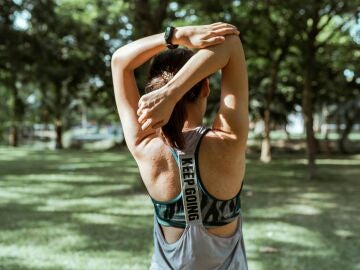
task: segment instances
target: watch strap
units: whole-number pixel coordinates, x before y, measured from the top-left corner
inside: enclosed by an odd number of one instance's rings
[[[166,41],[166,46],[170,49],[174,49],[178,47],[178,45],[172,44],[172,42],[171,41],[174,33],[175,27],[171,26],[167,26],[169,27],[166,27],[164,35],[165,43]]]

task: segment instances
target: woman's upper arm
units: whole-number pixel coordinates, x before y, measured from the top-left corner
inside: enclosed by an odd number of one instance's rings
[[[136,148],[142,140],[150,135],[155,133],[155,130],[149,129],[142,131],[141,126],[138,122],[137,112],[138,102],[140,98],[139,90],[138,90],[133,70],[130,70],[122,67],[121,63],[121,59],[114,57],[112,60],[112,77],[113,81],[115,98],[118,112],[120,117],[125,139],[130,151],[135,154]]]
[[[223,132],[229,135],[235,136],[236,140],[242,145],[246,144],[248,129],[248,82],[246,66],[244,53],[240,39],[236,36],[231,36],[231,42],[233,43],[231,56],[228,63],[221,71],[222,75],[221,82],[221,92],[220,107],[213,124],[213,129]]]

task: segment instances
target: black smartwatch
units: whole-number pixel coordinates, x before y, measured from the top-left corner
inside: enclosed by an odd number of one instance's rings
[[[171,26],[167,26],[165,30],[164,37],[166,44],[167,48],[171,49],[175,49],[179,46],[177,45],[175,45],[171,43],[172,38],[174,33],[175,27]]]

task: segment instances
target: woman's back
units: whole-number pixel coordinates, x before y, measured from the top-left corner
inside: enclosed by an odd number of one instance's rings
[[[117,50],[112,62],[113,79],[117,106],[124,131],[125,140],[138,165],[144,183],[153,201],[155,210],[154,225],[154,252],[152,269],[247,269],[241,226],[240,192],[244,175],[245,153],[248,125],[248,87],[244,53],[236,27],[223,23],[217,23],[206,26],[197,26],[180,29],[174,39],[176,43],[202,48],[195,54],[183,49],[171,50],[154,57],[149,73],[151,78],[147,86],[147,94],[140,98],[134,77],[134,69],[165,48],[160,35],[140,39]],[[206,129],[199,128],[205,113],[210,89],[206,77],[221,69],[221,93],[219,109],[211,128],[201,139]]]
[[[187,225],[184,229],[159,225],[158,218],[154,218],[154,240],[155,246],[152,269],[247,269],[242,233],[242,225],[240,212],[236,212],[236,218],[230,223],[224,226],[205,228],[208,214],[203,212],[211,210],[206,205],[208,200],[204,197],[209,195],[213,200],[211,205],[219,200],[217,209],[212,209],[218,212],[224,211],[226,201],[235,206],[235,201],[239,200],[239,193],[243,176],[241,152],[235,152],[235,145],[225,139],[219,139],[216,132],[200,127],[184,133],[187,147],[178,155],[180,163],[184,164],[184,160],[193,159],[195,178],[194,186],[198,187],[196,195],[201,205],[200,210],[202,218],[192,221],[187,214],[187,207],[184,207],[185,217]],[[147,153],[149,165],[139,161],[139,168],[155,168],[159,165],[166,164],[160,172],[141,171],[141,175],[158,175],[157,179],[146,179],[145,183],[151,183],[147,188],[154,201],[164,202],[173,201],[179,198],[178,194],[182,194],[181,202],[186,203],[187,199],[183,199],[189,194],[184,189],[185,181],[184,172],[181,180],[177,163],[171,153],[167,145],[164,150],[155,153],[156,147]],[[235,171],[233,166],[229,166],[229,162],[234,165],[233,161],[240,166]],[[172,169],[173,161],[175,165],[175,170]],[[162,194],[155,197],[154,193]],[[229,153],[227,148],[233,148]],[[190,174],[192,170],[186,169]],[[181,158],[182,154],[186,158]],[[213,158],[208,159],[209,155]]]
[[[210,195],[220,200],[229,200],[238,194],[242,185],[245,169],[245,160],[244,149],[238,143],[222,132],[209,130],[199,142],[198,151],[198,168],[201,180],[203,185]],[[177,197],[181,191],[180,175],[178,166],[169,147],[160,138],[147,145],[145,152],[144,158],[138,161],[141,176],[151,197],[157,201],[164,202],[170,201]],[[221,227],[207,229],[212,233],[218,236],[225,237],[232,235],[237,227],[236,221]],[[168,242],[173,242],[181,236],[182,230],[177,228],[163,227],[165,237]],[[184,134],[195,131],[194,130],[185,131]]]

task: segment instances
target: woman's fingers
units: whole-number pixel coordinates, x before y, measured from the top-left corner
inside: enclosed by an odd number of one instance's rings
[[[149,128],[156,129],[162,127],[164,125],[164,121],[161,120],[156,123],[153,123],[153,119],[150,118],[146,120],[145,123],[143,123],[141,127],[143,131],[144,130],[145,130]]]
[[[214,35],[224,35],[237,34],[237,35],[241,33],[235,28],[221,28],[217,30],[213,30],[212,33]]]
[[[210,26],[214,26],[219,25],[224,23],[222,22],[215,22],[217,23],[210,24]]]
[[[237,27],[231,24],[225,23],[218,23],[220,24],[213,25],[210,27],[214,30],[216,30],[222,28],[232,28],[237,29]]]
[[[137,115],[140,116],[142,112],[142,110],[143,110],[140,106],[137,111]]]
[[[147,129],[151,124],[152,123],[152,119],[150,119],[152,118],[148,119],[144,122],[146,123],[143,123],[141,127],[143,131],[144,130]]]
[[[143,101],[139,101],[138,105],[137,114],[138,116],[145,110],[147,106],[146,105]]]
[[[145,119],[146,119],[148,115],[147,116],[147,112],[143,112],[143,114],[142,112],[138,118],[138,121],[139,123],[143,123]]]
[[[158,122],[154,122],[156,118],[157,120],[158,118],[159,117],[149,116],[149,115],[148,111],[144,111],[138,118],[138,123],[142,126],[140,127],[144,130],[149,127],[151,126],[154,129],[162,127],[164,125],[164,121],[163,119],[156,121]],[[152,118],[149,118],[150,117]]]
[[[221,22],[215,22],[217,23],[210,24],[210,27],[214,28],[219,27],[235,27],[235,28],[237,27],[229,23]]]
[[[154,118],[147,118],[149,117],[147,113],[143,113],[138,119],[138,123],[141,124],[141,127],[143,130],[151,126],[154,129],[162,127],[164,124],[164,120],[162,120],[162,119],[155,123],[154,122]]]
[[[215,36],[217,37],[212,37],[208,39],[203,41],[203,43],[205,47],[221,43],[222,42],[226,39],[225,38],[224,36]]]
[[[139,116],[144,112],[148,110],[150,106],[149,106],[148,102],[143,101],[138,103],[137,115]]]

